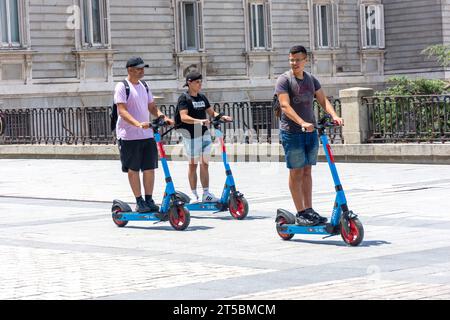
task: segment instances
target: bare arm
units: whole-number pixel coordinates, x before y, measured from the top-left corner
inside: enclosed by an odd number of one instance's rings
[[[188,110],[186,109],[182,110],[180,110],[180,117],[182,122],[189,124],[200,124],[205,125],[209,124],[209,120],[205,119],[197,119],[192,117],[188,115]]]
[[[324,110],[329,114],[330,114],[335,122],[339,125],[343,125],[343,119],[338,116],[334,108],[326,96],[323,90],[321,89],[320,89],[315,92],[316,99]]]
[[[174,124],[174,121],[162,113],[156,105],[156,104],[154,101],[148,104],[148,109],[149,111],[154,117],[159,118],[160,116],[164,116],[165,121],[169,124],[172,125]]]
[[[213,108],[211,107],[210,107],[206,109],[206,111],[210,117],[214,118],[220,114],[216,112],[215,112]]]
[[[309,132],[313,131],[314,129],[314,125],[303,120],[295,111],[290,104],[290,100],[289,95],[288,93],[280,93],[278,96],[282,112],[289,118],[301,126]]]
[[[218,116],[220,114],[214,110],[213,107],[209,107],[206,111],[210,117],[214,118]],[[229,116],[224,115],[220,118],[226,121],[232,121],[232,118]]]

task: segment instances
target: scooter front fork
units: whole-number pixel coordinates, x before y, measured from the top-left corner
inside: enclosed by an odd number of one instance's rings
[[[229,200],[231,205],[233,205],[233,207],[237,207],[237,201],[240,199],[244,197],[244,196],[241,192],[237,191],[235,186],[233,184],[231,187],[230,185]]]
[[[349,221],[357,218],[357,215],[352,211],[346,210],[348,211],[344,211],[341,215],[340,223],[341,225],[344,229],[347,234],[348,234],[352,231],[350,229],[350,225]]]

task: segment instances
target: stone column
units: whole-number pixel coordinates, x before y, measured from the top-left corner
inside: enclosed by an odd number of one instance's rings
[[[365,143],[367,139],[369,126],[368,117],[368,111],[366,107],[362,105],[361,98],[367,96],[373,96],[375,90],[368,88],[362,88],[357,87],[346,89],[339,91],[339,98],[341,102],[342,112],[342,118],[344,119],[343,134],[345,144],[358,144]]]

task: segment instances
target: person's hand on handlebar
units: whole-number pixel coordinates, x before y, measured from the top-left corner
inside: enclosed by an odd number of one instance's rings
[[[303,122],[301,125],[303,133],[304,132],[313,132],[315,128],[314,129],[314,124],[306,122]]]
[[[220,118],[220,119],[225,122],[230,122],[232,121],[232,117],[224,115]]]
[[[172,119],[166,116],[164,119],[167,124],[167,125],[172,126],[170,125],[175,125],[175,121]]]
[[[150,122],[143,122],[139,123],[138,125],[136,125],[137,127],[142,129],[146,129],[150,128]]]
[[[344,125],[344,121],[343,118],[336,116],[334,117],[333,118],[333,122],[335,126],[342,126]]]
[[[209,126],[210,122],[211,123],[209,119],[201,119],[200,122],[203,126]]]

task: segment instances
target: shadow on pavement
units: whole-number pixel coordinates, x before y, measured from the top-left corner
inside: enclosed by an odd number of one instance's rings
[[[124,228],[127,229],[135,229],[154,230],[170,231],[179,232],[183,232],[198,231],[202,231],[212,229],[214,229],[214,227],[199,226],[188,226],[186,230],[180,231],[175,230],[173,227],[169,226],[151,226],[147,227],[135,226],[128,226]]]
[[[207,216],[202,216],[192,215],[192,211],[191,214],[191,219],[200,219],[198,220],[209,219],[228,220],[237,220],[230,215],[226,216],[220,216],[212,214]],[[247,216],[246,218],[241,221],[250,220],[270,219],[272,217],[256,216]]]
[[[337,239],[337,237],[335,241],[325,240],[316,240],[294,239],[289,241],[291,241],[303,243],[315,244],[320,245],[332,245],[342,247],[352,247],[348,245],[341,239]],[[359,245],[356,247],[371,247],[375,246],[388,245],[392,243],[387,241],[381,240],[370,240],[368,241],[364,241]]]

